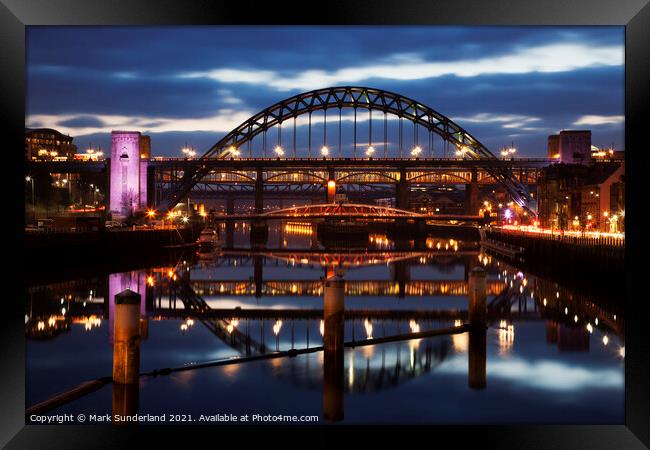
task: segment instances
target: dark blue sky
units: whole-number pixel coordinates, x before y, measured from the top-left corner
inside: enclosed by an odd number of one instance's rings
[[[180,155],[179,148],[187,142],[202,153],[231,129],[266,106],[303,91],[335,85],[361,85],[393,91],[415,99],[453,119],[497,154],[501,146],[514,142],[523,156],[546,156],[546,137],[563,129],[592,129],[594,145],[624,147],[624,27],[27,27],[27,126],[56,128],[73,136],[81,150],[91,143],[109,149],[111,129],[137,130],[151,134],[154,155]]]

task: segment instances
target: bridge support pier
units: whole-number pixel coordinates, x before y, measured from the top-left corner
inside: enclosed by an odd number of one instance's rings
[[[255,293],[255,297],[259,299],[262,295],[263,277],[263,256],[259,255],[254,255],[253,260],[254,258],[254,275]]]
[[[409,203],[410,199],[409,184],[408,185],[406,170],[402,169],[400,172],[400,176],[399,180],[396,185],[396,208],[404,210],[409,210]]]
[[[251,223],[250,236],[250,242],[252,247],[257,248],[263,247],[266,245],[268,237],[268,226],[265,220],[256,220]]]
[[[403,261],[396,261],[392,264],[392,268],[394,281],[396,281],[398,285],[398,298],[405,298],[405,291],[406,283],[410,278],[410,266],[408,261],[401,260]]]
[[[487,330],[486,325],[487,305],[486,300],[487,294],[486,271],[481,267],[475,267],[469,274],[468,288],[469,294],[468,321],[471,328],[469,332],[468,359],[468,384],[471,389],[484,389],[486,386],[486,334]]]
[[[226,200],[226,212],[229,216],[230,215],[234,214],[234,210],[235,200],[232,196],[228,196]]]
[[[326,203],[334,203],[336,200],[336,187],[337,189],[336,182],[335,171],[330,168],[328,172],[328,178],[326,186]]]
[[[263,213],[264,207],[263,203],[264,185],[264,175],[262,169],[257,169],[255,183],[255,211],[257,215]]]
[[[487,291],[486,272],[482,267],[478,266],[470,270],[468,285],[469,301],[468,316],[469,324],[474,327],[480,328],[484,328],[486,323],[487,308],[486,303]]]
[[[471,178],[470,183],[465,185],[465,207],[467,215],[477,215],[479,210],[479,195],[477,170],[475,168],[471,170]]]
[[[328,421],[341,421],[344,416],[344,305],[345,280],[329,279],[324,281],[324,322],[323,343],[324,349],[323,380],[323,418]]]

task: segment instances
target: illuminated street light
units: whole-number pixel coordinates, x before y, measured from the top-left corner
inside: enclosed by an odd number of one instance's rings
[[[187,216],[183,216],[182,219],[181,219],[183,223],[188,223],[189,219]]]
[[[411,155],[415,157],[419,156],[422,151],[421,147],[420,146],[416,146],[412,149],[411,154]]]
[[[148,210],[147,212],[147,216],[151,218],[155,217],[156,213],[155,210]]]
[[[275,154],[279,157],[280,157],[284,155],[284,151],[281,146],[277,145],[274,149]]]
[[[370,157],[373,153],[374,155],[375,150],[373,146],[369,146],[366,151],[366,156]]]
[[[326,157],[327,156],[329,155],[329,150],[327,146],[323,146],[320,151],[322,156]]]

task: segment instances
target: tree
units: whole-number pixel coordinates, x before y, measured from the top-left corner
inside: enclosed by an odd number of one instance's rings
[[[135,199],[136,201],[136,196],[133,190],[129,190],[122,193],[121,202],[121,209],[122,213],[126,216],[128,222],[132,218],[134,213],[136,204]]]

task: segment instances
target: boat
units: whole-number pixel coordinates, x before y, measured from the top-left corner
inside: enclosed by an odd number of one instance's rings
[[[197,243],[200,249],[213,249],[221,246],[222,242],[219,238],[217,231],[213,228],[208,227],[201,232]]]

